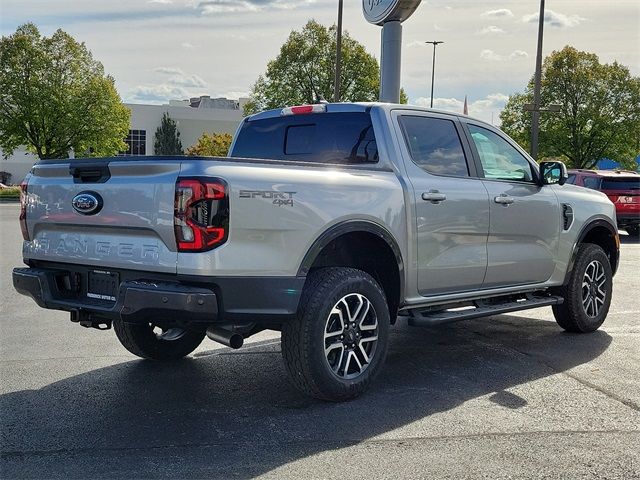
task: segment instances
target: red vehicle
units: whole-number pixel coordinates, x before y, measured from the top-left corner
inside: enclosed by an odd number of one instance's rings
[[[567,182],[580,186],[600,191],[606,194],[615,205],[616,209],[618,227],[625,230],[631,235],[640,236],[640,173],[630,171],[592,170],[578,169],[569,171],[569,177]]]

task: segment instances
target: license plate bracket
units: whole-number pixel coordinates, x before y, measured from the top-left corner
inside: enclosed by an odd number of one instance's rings
[[[116,296],[119,286],[119,275],[115,272],[96,270],[88,271],[87,297],[100,300],[116,301]]]

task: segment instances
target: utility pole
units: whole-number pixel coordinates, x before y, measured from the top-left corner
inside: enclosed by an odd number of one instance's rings
[[[335,71],[334,94],[334,102],[340,102],[341,73],[342,53],[342,28],[343,6],[343,0],[339,0],[338,7],[337,41],[336,42],[336,64]]]
[[[434,90],[435,67],[436,55],[436,46],[445,42],[441,41],[428,41],[424,43],[433,44],[433,54],[432,67],[431,90],[431,96],[430,107],[433,108]]]
[[[540,5],[538,37],[534,86],[534,94],[532,114],[531,141],[531,155],[534,160],[537,160],[538,152],[539,129],[540,111],[540,100],[541,80],[542,58],[543,36],[544,22],[545,0],[541,0]]]

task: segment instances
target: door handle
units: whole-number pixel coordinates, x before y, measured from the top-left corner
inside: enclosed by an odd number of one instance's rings
[[[437,190],[431,190],[428,192],[422,193],[422,199],[430,202],[436,204],[446,200],[446,195],[442,193],[441,193]]]
[[[495,197],[494,200],[495,203],[501,204],[506,206],[507,205],[513,204],[515,200],[514,198],[505,194],[501,194],[501,195]]]

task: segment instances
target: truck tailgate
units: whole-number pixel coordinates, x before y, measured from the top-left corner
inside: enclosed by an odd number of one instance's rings
[[[27,224],[30,240],[24,243],[23,257],[31,259],[83,264],[104,267],[131,269],[175,273],[177,258],[173,217],[175,186],[181,165],[179,160],[112,160],[106,161],[80,161],[44,162],[36,165],[29,180],[27,202]],[[82,193],[88,193],[102,202],[100,210],[93,214],[79,213],[73,205],[74,198]]]

